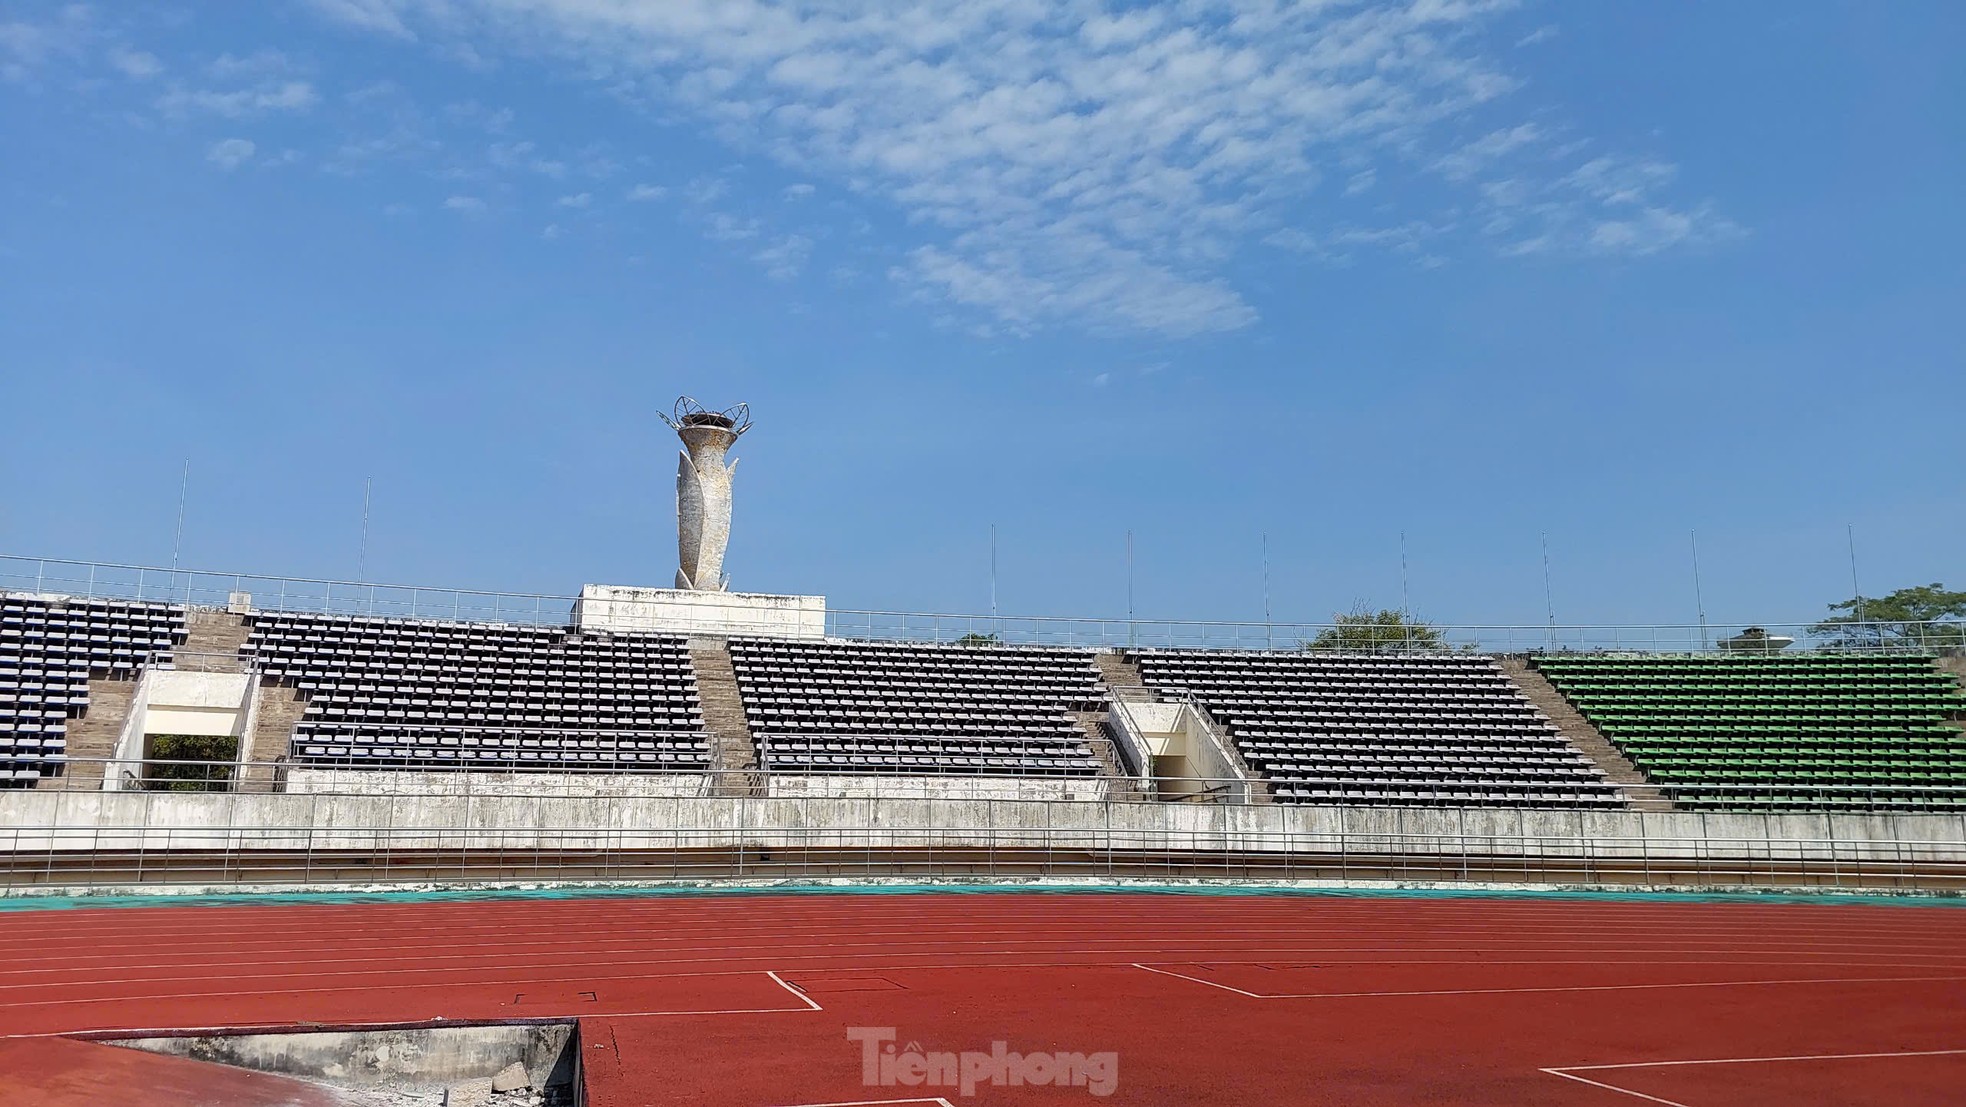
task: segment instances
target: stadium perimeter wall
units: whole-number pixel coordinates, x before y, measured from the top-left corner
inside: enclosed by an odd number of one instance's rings
[[[135,792],[17,792],[0,795],[0,851],[15,867],[37,855],[99,852],[404,850],[590,851],[843,848],[875,850],[1041,848],[1055,850],[1261,851],[1444,856],[1836,862],[1869,861],[1955,864],[1966,862],[1966,814],[1788,814],[1352,808],[1297,806],[828,798],[335,795]]]

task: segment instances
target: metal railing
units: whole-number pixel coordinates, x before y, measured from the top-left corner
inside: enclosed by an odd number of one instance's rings
[[[567,625],[577,596],[463,589],[152,567],[0,554],[0,591],[149,601],[224,608],[236,593],[249,594],[252,609],[264,611],[539,625]],[[1006,644],[1097,647],[1300,648],[1333,633],[1344,648],[1358,649],[1362,640],[1331,623],[1172,620],[989,615],[836,609],[826,612],[826,634],[847,639],[952,642],[993,638]],[[1721,649],[1723,639],[1705,625],[1680,623],[1601,625],[1533,624],[1442,625],[1399,633],[1410,637],[1364,643],[1367,648],[1389,652],[1470,651],[1488,653],[1584,651],[1697,652]],[[1966,623],[1866,623],[1843,628],[1834,639],[1812,634],[1810,622],[1763,623],[1768,636],[1794,638],[1792,649],[1825,648],[1931,652],[1966,651]],[[759,635],[777,634],[776,627],[759,624]]]

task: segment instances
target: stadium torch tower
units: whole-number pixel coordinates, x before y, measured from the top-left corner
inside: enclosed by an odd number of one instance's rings
[[[674,586],[680,590],[726,592],[729,579],[721,571],[730,533],[732,506],[732,479],[736,462],[724,463],[727,450],[752,426],[746,403],[720,411],[708,410],[687,395],[678,399],[671,414],[662,419],[677,432],[685,447],[680,457],[677,481],[677,505],[679,563]]]
[[[813,639],[824,638],[827,628],[824,596],[730,591],[723,567],[732,518],[732,476],[736,463],[726,461],[727,452],[752,425],[747,404],[713,412],[686,395],[677,401],[672,414],[661,416],[683,442],[676,483],[678,561],[674,588],[599,584],[584,584],[572,613],[574,625],[582,630],[713,635],[745,634]]]

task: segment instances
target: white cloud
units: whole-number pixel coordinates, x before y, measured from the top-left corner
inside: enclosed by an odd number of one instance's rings
[[[447,198],[441,205],[444,209],[469,216],[479,216],[489,212],[489,205],[482,198],[466,195],[454,195]]]
[[[1559,30],[1554,24],[1547,24],[1539,27],[1516,41],[1515,46],[1521,48],[1542,43],[1557,37]]]
[[[103,34],[91,8],[80,3],[66,5],[44,21],[34,22],[24,18],[0,22],[0,79],[14,83],[35,84],[42,69],[58,62],[76,63]]]
[[[693,115],[740,151],[890,204],[907,217],[913,243],[889,275],[925,301],[966,306],[1012,331],[1062,325],[1183,335],[1246,327],[1256,313],[1222,274],[1243,244],[1292,229],[1320,250],[1381,249],[1438,259],[1458,240],[1512,252],[1534,238],[1575,254],[1645,251],[1647,243],[1695,241],[1718,220],[1709,207],[1674,205],[1656,181],[1635,201],[1570,180],[1545,114],[1507,106],[1519,83],[1479,51],[1488,38],[1473,32],[1508,0],[1425,0],[1388,6],[1239,0],[1187,0],[1148,8],[1089,0],[913,0],[882,5],[764,0],[315,0],[315,6],[352,25],[550,60],[667,119]],[[1346,195],[1429,196],[1387,215],[1388,227],[1360,229],[1311,201],[1333,194],[1320,181],[1335,174]],[[705,234],[728,242],[759,238],[764,229],[727,215],[708,217]],[[721,174],[690,182],[683,195],[702,209],[717,203],[728,183]],[[1395,176],[1430,178],[1431,188],[1402,190]],[[1436,199],[1441,181],[1464,195]]]
[[[646,184],[637,184],[628,190],[624,197],[628,200],[635,202],[649,202],[662,199],[667,193],[667,189],[661,186]]]
[[[266,49],[243,55],[223,53],[206,64],[205,72],[214,79],[222,81],[262,81],[288,76],[295,72],[296,66],[285,54],[277,50]]]
[[[291,80],[270,82],[250,88],[232,90],[173,88],[158,99],[158,107],[168,115],[183,116],[201,112],[229,118],[240,118],[272,112],[301,112],[313,107],[320,97],[308,81]]]
[[[163,72],[164,65],[155,55],[142,51],[119,47],[111,50],[108,56],[111,65],[127,77],[136,80],[146,80]]]
[[[763,230],[761,222],[753,218],[742,218],[723,212],[712,212],[707,216],[704,226],[704,235],[714,241],[743,241],[757,238]]]
[[[592,201],[592,194],[587,192],[577,193],[578,194],[563,195],[556,200],[556,206],[565,208],[582,209],[589,207]]]
[[[782,190],[782,196],[789,201],[803,200],[813,195],[816,189],[812,184],[802,182],[789,185]]]
[[[794,279],[803,269],[811,254],[812,240],[802,235],[792,234],[778,240],[753,255],[753,260],[765,266],[768,274],[772,279],[782,281]]]
[[[223,170],[230,171],[249,161],[255,153],[256,147],[252,141],[241,138],[230,138],[214,143],[207,152],[207,160]]]
[[[391,0],[305,0],[309,5],[329,17],[361,29],[380,32],[400,38],[412,38],[411,33],[396,9],[400,6]]]
[[[562,228],[557,224],[549,224],[542,229],[541,238],[546,241],[555,241],[562,237],[563,233]]]
[[[1437,159],[1433,168],[1452,181],[1461,182],[1469,180],[1512,153],[1540,140],[1543,136],[1540,128],[1531,122],[1514,127],[1491,132]]]

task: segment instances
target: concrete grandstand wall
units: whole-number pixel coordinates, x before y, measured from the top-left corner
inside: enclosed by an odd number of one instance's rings
[[[1413,809],[1073,803],[893,798],[824,798],[337,795],[131,792],[16,792],[0,795],[0,849],[15,865],[36,855],[119,851],[466,850],[640,850],[843,847],[860,849],[1036,847],[1059,850],[1154,850],[1671,860],[1966,862],[1966,814],[1777,814],[1477,809]]]

